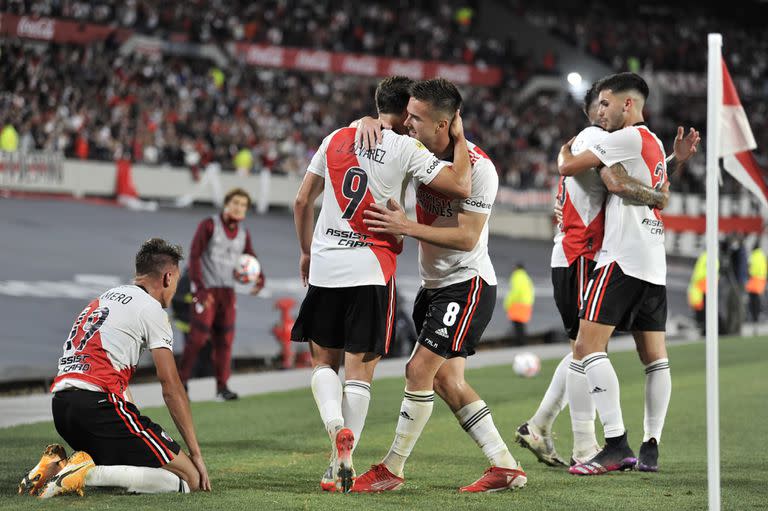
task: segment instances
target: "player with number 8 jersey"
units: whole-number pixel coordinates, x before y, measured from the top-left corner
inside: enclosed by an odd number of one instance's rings
[[[460,133],[453,165],[439,159],[415,139],[387,130],[380,145],[366,150],[355,142],[355,128],[341,128],[327,136],[311,161],[296,199],[294,214],[301,253],[300,270],[302,281],[309,286],[291,334],[292,341],[309,342],[313,366],[312,391],[333,447],[330,465],[321,481],[323,490],[349,491],[354,477],[351,454],[360,436],[367,412],[374,368],[381,356],[388,353],[394,336],[396,303],[395,275],[397,255],[401,252],[402,240],[393,235],[372,232],[363,221],[363,212],[373,204],[386,202],[391,197],[402,198],[409,180],[431,185],[450,197],[467,197],[470,189],[468,152],[459,117],[454,123]],[[403,116],[408,99],[407,78],[393,77],[382,82],[376,90],[377,109],[384,115]],[[313,203],[322,192],[323,198],[317,224],[313,226]],[[346,380],[343,391],[338,373],[343,356]]]
[[[461,426],[478,445],[490,464],[479,479],[459,489],[463,492],[491,492],[522,487],[527,483],[527,476],[510,452],[493,421],[490,409],[464,378],[466,358],[472,354],[492,316],[496,300],[496,277],[488,252],[488,222],[498,187],[498,177],[493,163],[479,147],[467,143],[471,165],[471,194],[467,199],[454,200],[438,192],[429,184],[415,183],[417,202],[417,222],[408,219],[403,209],[393,200],[386,208],[374,204],[366,214],[366,222],[374,232],[410,236],[419,240],[420,273],[423,281],[414,305],[413,317],[419,336],[417,345],[406,366],[406,387],[399,411],[394,441],[384,459],[356,480],[352,491],[364,493],[396,490],[403,485],[405,464],[431,415],[435,392],[447,403]],[[461,107],[462,97],[455,85],[443,79],[433,79],[417,83],[412,88],[405,125],[411,134],[441,158],[449,158],[455,141],[446,128],[452,112]]]

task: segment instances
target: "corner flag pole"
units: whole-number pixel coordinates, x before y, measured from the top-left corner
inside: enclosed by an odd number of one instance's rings
[[[719,424],[718,323],[718,270],[719,250],[718,246],[719,156],[721,121],[721,114],[723,106],[722,55],[722,34],[709,33],[708,38],[707,108],[706,159],[706,245],[707,255],[706,274],[706,393],[708,499],[710,511],[720,511],[721,498]]]

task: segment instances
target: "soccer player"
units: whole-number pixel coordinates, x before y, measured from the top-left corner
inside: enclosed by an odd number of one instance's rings
[[[574,349],[573,364],[583,369],[589,389],[603,425],[606,446],[592,458],[569,469],[572,474],[593,475],[637,467],[641,470],[656,471],[658,466],[658,446],[671,393],[671,379],[665,343],[666,312],[666,264],[663,223],[657,209],[627,201],[611,193],[606,201],[605,232],[596,267],[585,289],[579,315],[581,320]],[[620,73],[607,78],[600,83],[598,115],[610,134],[578,155],[573,155],[568,143],[560,151],[558,162],[561,174],[567,175],[602,166],[609,167],[618,176],[631,176],[652,187],[662,189],[668,186],[666,160],[663,145],[644,124],[642,110],[649,93],[648,85],[635,73]],[[632,331],[647,374],[655,374],[646,384],[645,432],[638,460],[628,443],[620,405],[619,382],[606,352],[610,336],[616,328]]]
[[[402,240],[390,235],[373,232],[363,222],[363,210],[392,196],[401,197],[408,179],[431,186],[450,197],[467,197],[470,190],[470,161],[460,116],[455,108],[444,127],[455,141],[453,166],[438,159],[417,141],[389,130],[384,130],[382,145],[368,151],[355,145],[355,128],[341,128],[326,137],[311,161],[295,200],[294,216],[300,248],[300,275],[303,283],[309,286],[291,334],[291,340],[309,342],[313,366],[311,388],[320,414],[333,446],[331,463],[320,482],[324,490],[350,491],[354,475],[351,455],[362,431],[370,400],[370,387],[375,366],[380,358],[389,351],[395,323],[396,297],[395,281],[396,257],[402,249]],[[407,78],[393,77],[380,82],[376,92],[376,103],[380,114],[403,115],[408,99]],[[313,220],[315,198],[323,193],[322,205],[316,227]],[[343,358],[346,380],[343,386],[337,373]]]
[[[669,196],[667,192],[654,189],[629,176],[616,175],[611,168],[603,167],[599,174],[592,169],[570,176],[562,176],[559,182],[557,202],[562,218],[559,231],[555,236],[551,262],[555,301],[573,348],[579,329],[578,315],[588,278],[594,269],[596,256],[602,244],[604,225],[604,205],[608,191],[625,199],[641,203],[647,197],[651,201],[648,205],[663,209]],[[552,424],[569,399],[574,404],[570,411],[572,430],[574,438],[571,465],[587,461],[599,451],[594,428],[595,408],[587,387],[586,378],[580,366],[571,362],[573,353],[569,352],[557,366],[551,382],[536,412],[528,421],[517,428],[516,437],[519,443],[533,452],[541,462],[551,466],[568,466],[556,452],[551,434]],[[585,94],[583,107],[590,124],[577,135],[570,148],[574,155],[580,154],[609,134],[600,124],[598,113],[598,88],[600,83],[596,82]],[[688,160],[696,151],[698,132],[692,130],[684,140],[681,126],[673,144],[678,166]],[[566,396],[566,386],[570,397]],[[649,378],[654,379],[651,371]]]
[[[520,487],[526,484],[526,475],[512,456],[494,424],[489,408],[464,378],[466,357],[471,355],[491,317],[496,301],[496,277],[488,252],[488,220],[498,187],[498,177],[493,163],[479,147],[469,143],[469,154],[472,165],[471,196],[462,200],[451,199],[427,184],[415,183],[417,202],[417,221],[409,220],[396,200],[390,200],[386,207],[374,204],[366,212],[366,222],[372,232],[410,236],[419,240],[419,256],[422,285],[415,302],[413,316],[419,335],[417,346],[406,366],[406,385],[393,444],[384,459],[356,480],[352,492],[378,492],[398,489],[404,482],[404,466],[432,412],[435,391],[448,404],[462,427],[483,451],[491,465],[476,482],[460,489],[464,492],[495,491]],[[461,106],[462,97],[454,85],[441,78],[416,83],[412,88],[406,123],[409,133],[442,159],[449,159],[455,152],[455,144],[447,130],[452,113]]]
[[[56,430],[75,452],[67,459],[63,446],[53,444],[47,448],[40,462],[22,481],[19,490],[48,498],[58,494],[75,492],[81,494],[86,486],[120,487],[134,493],[159,493],[210,490],[211,486],[196,435],[186,394],[178,374],[172,352],[173,340],[171,327],[164,309],[168,307],[175,292],[180,274],[178,264],[182,256],[181,248],[154,237],[143,244],[136,255],[134,283],[109,289],[88,304],[78,316],[65,343],[57,375],[51,387],[53,416]],[[141,354],[147,348],[151,352],[168,410],[190,451],[189,457],[163,428],[141,413],[132,401],[128,386]]]
[[[217,387],[216,396],[219,400],[228,401],[237,399],[238,395],[227,387],[231,371],[231,358],[236,316],[236,302],[234,270],[238,259],[243,253],[255,256],[249,232],[241,225],[251,204],[250,196],[243,188],[234,188],[226,194],[222,213],[204,219],[198,226],[191,245],[189,271],[193,296],[191,311],[190,331],[187,335],[179,371],[186,389],[200,351],[209,340],[212,344],[212,353]],[[255,295],[263,288],[265,282],[263,271],[251,291]]]

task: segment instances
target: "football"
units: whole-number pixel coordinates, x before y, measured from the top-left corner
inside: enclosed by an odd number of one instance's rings
[[[530,378],[535,376],[539,373],[541,366],[540,358],[536,354],[529,352],[525,352],[515,355],[513,361],[513,369],[516,374],[522,377]]]
[[[237,263],[234,270],[234,277],[237,282],[244,284],[252,284],[256,282],[260,274],[261,270],[260,264],[257,258],[248,254],[242,254],[238,259]]]

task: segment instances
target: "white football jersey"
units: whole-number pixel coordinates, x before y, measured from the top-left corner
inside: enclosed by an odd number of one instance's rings
[[[659,210],[645,205],[637,205],[609,193],[606,205],[605,235],[598,259],[597,268],[616,262],[625,274],[653,284],[666,285],[666,257],[664,241],[664,226]],[[630,176],[651,187],[661,187],[667,179],[665,153],[662,142],[645,126],[640,124],[624,128],[610,134],[589,149],[608,167],[620,162]]]
[[[427,185],[448,164],[439,160],[417,140],[387,130],[383,131],[381,144],[369,151],[354,145],[356,129],[343,127],[326,137],[306,170],[325,178],[321,210],[313,234],[309,279],[311,285],[323,287],[348,287],[366,285],[386,285],[396,271],[396,258],[402,249],[402,241],[390,235],[373,233],[363,221],[363,212],[373,203],[385,204],[389,198],[395,198],[402,204],[405,188],[410,179]]]
[[[419,258],[422,286],[426,288],[441,288],[479,276],[490,285],[497,285],[496,275],[488,251],[488,221],[498,188],[498,176],[494,165],[484,151],[472,143],[468,142],[471,165],[471,196],[465,199],[451,199],[423,183],[413,182],[416,193],[416,210],[418,223],[439,227],[456,227],[458,223],[458,212],[462,210],[486,215],[485,224],[477,243],[471,251],[462,251],[440,247],[423,241],[419,241]]]
[[[604,208],[607,191],[596,169],[590,169],[575,176],[562,176],[559,181],[558,198],[563,209],[563,218],[562,227],[555,235],[550,267],[569,267],[580,255],[592,261],[601,247],[604,233]],[[597,126],[589,126],[581,131],[576,137],[571,147],[571,152],[575,155],[579,154],[603,140],[608,132]]]
[[[108,290],[88,305],[77,318],[64,345],[63,354],[58,363],[58,373],[51,387],[52,393],[70,387],[118,394],[122,398],[143,351],[147,349],[164,348],[173,350],[173,336],[168,317],[161,304],[140,287],[135,285],[123,285]]]

